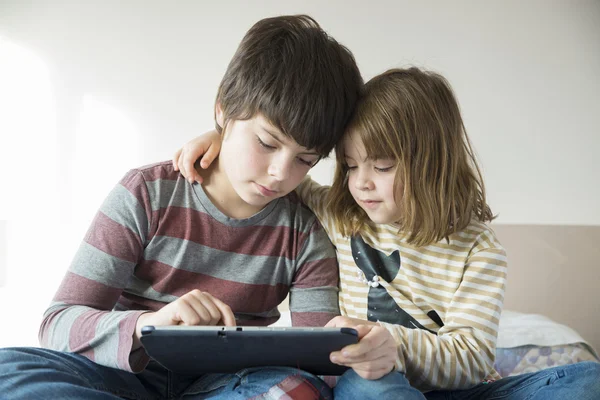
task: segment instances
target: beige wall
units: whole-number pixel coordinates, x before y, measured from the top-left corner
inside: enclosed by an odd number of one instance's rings
[[[495,225],[494,229],[508,253],[508,282],[504,308],[516,311],[543,314],[574,329],[600,352],[600,226],[506,225]]]

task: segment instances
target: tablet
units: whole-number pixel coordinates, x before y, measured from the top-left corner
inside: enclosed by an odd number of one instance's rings
[[[284,366],[297,368],[319,375],[341,375],[348,368],[330,362],[329,357],[331,352],[339,350],[348,345],[359,342],[357,331],[351,328],[293,327],[234,327],[212,326],[144,326],[140,339],[148,355],[166,368],[176,373],[194,375],[209,373],[234,373],[246,368],[268,366]]]

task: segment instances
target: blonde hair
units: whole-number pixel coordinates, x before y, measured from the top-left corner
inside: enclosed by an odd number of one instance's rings
[[[491,221],[494,217],[487,203],[482,175],[464,126],[459,107],[448,81],[439,74],[414,68],[406,69],[393,69],[375,77],[365,84],[363,93],[345,134],[356,133],[360,138],[370,159],[390,158],[397,161],[398,166],[395,179],[397,205],[401,209],[402,219],[398,221],[399,231],[407,234],[409,243],[419,247],[436,242],[466,228],[473,218],[483,222]],[[333,216],[336,227],[345,236],[354,235],[364,230],[371,231],[375,228],[374,224],[354,200],[348,188],[348,173],[342,140],[336,147],[336,168],[333,184],[327,199],[327,207]]]

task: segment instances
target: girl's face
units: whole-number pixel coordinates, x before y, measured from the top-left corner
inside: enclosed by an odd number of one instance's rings
[[[401,216],[401,212],[394,198],[395,188],[395,178],[397,167],[396,161],[392,159],[371,159],[367,158],[366,150],[360,138],[356,133],[352,132],[344,137],[343,142],[346,163],[348,167],[348,187],[354,199],[374,223],[384,224],[397,222]]]

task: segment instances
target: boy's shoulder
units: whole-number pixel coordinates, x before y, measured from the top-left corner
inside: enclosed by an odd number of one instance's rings
[[[322,228],[316,216],[301,199],[294,190],[286,195],[276,200],[278,202],[274,214],[284,218],[289,219],[289,223],[297,228],[308,229],[315,227]]]
[[[156,186],[158,184],[160,187],[163,182],[176,181],[183,178],[179,171],[175,171],[171,161],[162,161],[130,169],[120,180],[120,184],[131,190],[132,189],[150,185]]]
[[[152,203],[157,202],[157,204],[153,204],[152,207],[158,207],[158,204],[162,204],[170,200],[174,200],[173,194],[178,191],[180,194],[186,185],[180,185],[177,181],[187,182],[180,172],[175,170],[171,161],[162,161],[133,168],[126,172],[119,182],[119,185],[123,187],[143,202],[148,200]]]
[[[296,212],[308,218],[316,218],[315,214],[308,207],[302,200],[295,190],[282,197],[280,199],[281,201],[282,199],[286,206],[292,209]]]
[[[152,181],[162,179],[166,179],[175,180],[180,178],[181,176],[180,172],[175,170],[173,166],[172,161],[161,161],[134,168],[129,171],[129,174],[138,174],[142,176],[146,181]]]

